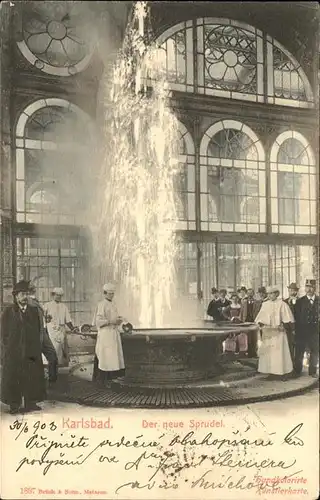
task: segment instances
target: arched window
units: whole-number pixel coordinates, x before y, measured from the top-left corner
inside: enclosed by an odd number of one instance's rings
[[[266,231],[266,199],[265,176],[265,156],[263,147],[255,133],[247,126],[240,122],[232,120],[223,120],[212,125],[203,136],[200,147],[200,179],[201,201],[201,229],[212,231],[262,232]]]
[[[90,142],[93,132],[89,118],[81,109],[65,100],[52,98],[36,101],[31,104],[20,114],[16,127],[16,217],[18,222],[23,222],[55,224],[74,224],[81,213],[86,199],[86,191],[83,186],[88,186],[87,181],[84,176],[88,169]]]
[[[270,160],[271,176],[272,221],[272,231],[276,233],[305,234],[316,234],[316,197],[317,193],[316,184],[316,172],[315,159],[310,145],[303,135],[294,131],[286,131],[279,135],[272,147]]]
[[[263,32],[249,25],[237,21],[220,18],[199,18],[199,19],[178,24],[168,29],[157,38],[158,45],[165,51],[167,78],[171,89],[181,91],[265,103],[298,107],[312,107],[314,101],[311,86],[301,66],[291,54],[278,42]],[[267,46],[267,57],[264,56],[264,46]],[[267,79],[264,83],[266,73]]]
[[[183,230],[187,229],[194,230],[196,229],[195,215],[195,150],[193,140],[190,133],[184,125],[180,121],[179,124],[180,142],[179,153],[180,171],[176,178],[177,208],[178,218],[177,225],[177,229]]]

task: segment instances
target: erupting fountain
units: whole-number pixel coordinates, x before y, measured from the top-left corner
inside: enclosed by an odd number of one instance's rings
[[[223,361],[222,344],[228,335],[245,331],[255,335],[257,331],[256,325],[213,324],[191,318],[187,309],[180,306],[176,288],[175,263],[177,252],[176,230],[178,193],[175,188],[176,177],[182,167],[179,163],[179,132],[177,119],[170,108],[169,94],[165,70],[165,51],[146,40],[148,10],[145,2],[136,2],[133,20],[128,27],[123,50],[114,69],[105,130],[107,152],[101,173],[99,202],[101,211],[97,217],[99,223],[95,230],[97,254],[95,260],[100,262],[99,274],[101,283],[111,279],[122,285],[117,294],[121,299],[120,311],[135,327],[133,332],[123,334],[122,339],[126,370],[125,377],[114,382],[111,390],[116,392],[129,403],[130,395],[140,393],[144,402],[161,401],[164,396],[165,405],[175,406],[185,398],[185,405],[211,403],[217,396],[217,386],[208,388],[205,395],[200,386],[209,379],[225,372]],[[92,334],[92,329],[83,327],[82,334]],[[254,369],[247,366],[246,372],[254,373]],[[139,405],[135,396],[134,406]],[[178,310],[181,316],[177,319]]]
[[[178,122],[168,105],[168,92],[164,78],[162,50],[147,44],[144,37],[144,27],[148,11],[145,3],[139,1],[135,7],[135,13],[128,27],[123,50],[114,68],[111,89],[109,93],[105,132],[107,149],[101,172],[100,185],[98,225],[95,229],[97,255],[94,259],[102,264],[98,270],[102,281],[112,280],[120,284],[117,295],[121,297],[121,311],[136,327],[151,328],[160,328],[165,326],[175,292],[175,259],[177,244],[175,239],[176,203],[175,180],[180,168],[178,151],[179,143]],[[152,77],[152,87],[147,85]]]

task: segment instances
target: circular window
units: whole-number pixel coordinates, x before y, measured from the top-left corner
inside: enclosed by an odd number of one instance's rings
[[[85,8],[82,2],[44,2],[26,2],[21,5],[22,13],[22,24],[17,43],[20,50],[26,59],[38,69],[49,74],[63,76],[71,76],[83,70],[88,64],[92,55],[95,43],[92,27],[90,10]]]

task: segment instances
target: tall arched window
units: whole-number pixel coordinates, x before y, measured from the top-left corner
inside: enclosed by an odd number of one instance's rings
[[[71,227],[61,233],[58,225],[84,225],[86,212],[90,199],[90,182],[93,164],[92,147],[93,130],[90,119],[80,108],[63,99],[49,98],[36,101],[27,106],[19,116],[16,126],[16,220],[20,223],[31,223],[55,226],[55,237],[47,238],[31,227],[27,236],[18,232],[16,240],[16,271],[18,279],[22,277],[33,280],[36,284],[39,297],[44,301],[49,300],[52,287],[61,285],[65,291],[64,299],[68,306],[75,322],[79,323],[87,317],[89,305],[85,298],[86,284],[86,258],[85,251],[86,245],[85,238],[81,237],[77,227]]]
[[[218,18],[198,18],[197,20],[180,23],[168,29],[157,38],[158,45],[165,51],[167,79],[170,84],[171,89],[181,91],[256,102],[298,107],[312,107],[314,103],[313,93],[307,77],[301,66],[291,54],[279,43],[265,33],[247,24],[228,19]],[[264,46],[267,46],[267,56],[264,55]]]
[[[29,105],[19,116],[16,127],[16,218],[18,222],[42,223],[51,224],[72,224],[77,223],[85,205],[87,190],[89,179],[88,170],[90,147],[90,140],[92,136],[92,127],[88,116],[78,107],[62,99],[51,98],[36,101]]]
[[[263,147],[255,133],[247,126],[240,122],[232,120],[223,120],[212,125],[206,132],[202,139],[200,147],[200,179],[201,201],[201,229],[211,231],[264,232],[266,229],[266,198],[265,175],[265,156]]]
[[[315,159],[310,145],[306,139],[301,133],[294,131],[286,131],[279,135],[272,147],[270,160],[271,176],[272,220],[272,231],[276,233],[305,234],[316,234],[316,198],[317,194],[316,181],[316,172]]]
[[[196,229],[195,215],[195,150],[193,140],[190,133],[184,125],[179,121],[180,144],[179,159],[180,167],[180,171],[176,179],[177,207],[178,216],[177,229],[183,230],[187,229],[194,230]]]

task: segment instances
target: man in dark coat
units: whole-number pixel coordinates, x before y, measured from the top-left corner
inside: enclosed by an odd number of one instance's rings
[[[258,288],[257,297],[257,301],[260,305],[260,306],[258,313],[260,310],[263,302],[269,300],[267,291],[265,286],[262,286]]]
[[[20,281],[14,287],[13,291],[14,303],[5,309],[1,317],[1,401],[10,406],[10,413],[14,414],[18,413],[23,404],[25,411],[33,411],[42,409],[36,403],[44,400],[46,395],[44,369],[42,359],[39,316],[37,309],[28,305],[29,281]]]
[[[223,309],[229,306],[230,306],[231,302],[227,297],[227,290],[225,289],[220,289],[219,293],[219,297],[216,304],[218,316],[216,321],[226,321],[226,319],[224,315],[223,314]]]
[[[29,297],[30,305],[36,307],[38,311],[40,325],[42,348],[42,352],[48,362],[48,367],[49,383],[52,383],[56,382],[58,373],[58,359],[56,351],[48,333],[47,329],[45,325],[44,316],[44,310],[40,303],[36,297],[36,288],[33,283],[30,283],[29,288]]]
[[[224,317],[222,312],[223,308],[228,307],[232,302],[226,298],[227,294],[227,290],[222,288],[219,292],[216,288],[212,288],[213,299],[210,303],[208,307],[207,314],[213,318],[213,321],[217,322],[226,321],[225,317]]]
[[[253,288],[248,288],[247,293],[247,297],[242,300],[241,305],[241,309],[240,318],[242,322],[246,322],[253,323],[261,307],[262,302],[255,299],[255,293]],[[248,357],[253,358],[257,357],[257,346],[258,338],[256,332],[251,332],[248,336]]]
[[[211,293],[213,297],[207,308],[207,315],[212,317],[213,321],[217,321],[221,320],[221,315],[218,309],[219,291],[214,286],[211,290]]]
[[[298,296],[299,288],[296,283],[292,283],[288,286],[288,290],[289,296],[285,301],[289,306],[293,314],[294,316],[295,314],[295,306],[298,299]]]
[[[296,283],[291,283],[288,287],[289,296],[285,301],[289,306],[291,310],[294,317],[295,319],[296,317],[295,311],[297,300],[298,302],[298,296],[299,288]],[[291,328],[287,330],[287,337],[290,351],[293,363],[294,363],[295,338],[294,331],[295,329],[293,324]]]
[[[296,342],[295,349],[295,360],[294,367],[296,375],[300,376],[302,372],[304,354],[307,348],[310,352],[309,367],[309,375],[317,379],[317,366],[319,358],[319,307],[320,305],[319,296],[315,294],[316,284],[316,280],[311,279],[306,281],[306,288],[305,286],[306,295],[297,300],[295,308],[296,331],[295,338]]]

